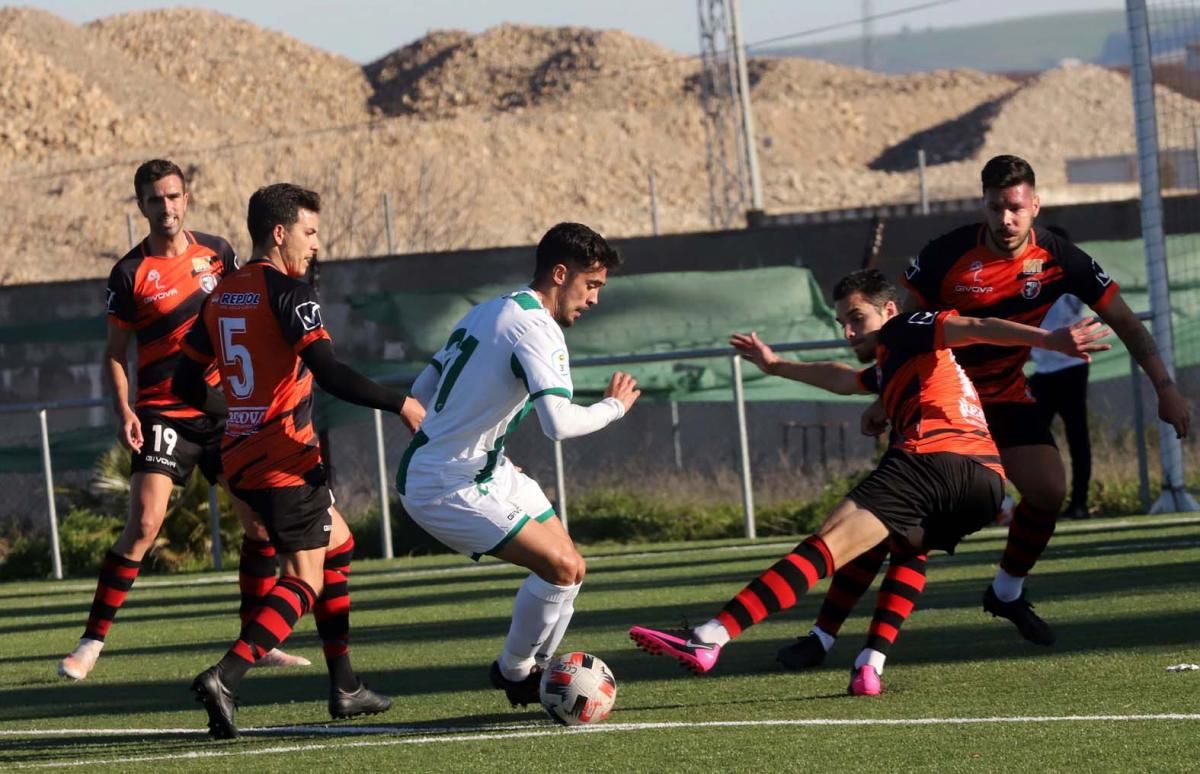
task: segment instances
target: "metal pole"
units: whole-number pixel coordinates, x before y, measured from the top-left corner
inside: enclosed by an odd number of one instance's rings
[[[220,525],[220,512],[217,486],[210,485],[208,498],[210,514],[211,538],[211,551],[214,570],[219,571],[223,569],[221,532]]]
[[[919,177],[919,186],[921,211],[924,216],[929,214],[929,202],[926,177],[926,155],[924,149],[918,149],[917,154]]]
[[[1197,176],[1196,188],[1200,190],[1200,125],[1193,127],[1194,138],[1193,136],[1193,148],[1195,167],[1195,172]]]
[[[1134,417],[1139,483],[1139,499],[1143,511],[1149,512],[1151,507],[1147,444],[1144,412],[1142,403],[1141,374],[1136,360],[1130,355],[1132,397],[1134,406]]]
[[[47,414],[46,409],[42,409],[37,412],[39,417],[42,451],[42,457],[46,486],[50,535],[52,568],[55,579],[62,579],[63,575],[59,541],[57,518],[48,431]]]
[[[745,50],[742,44],[741,33],[740,7],[738,0],[729,0],[731,27],[731,41],[737,74],[742,128],[750,180],[752,209],[763,211],[763,193],[758,161],[752,112],[751,107]]]
[[[556,510],[561,523],[565,530],[568,528],[567,499],[565,489],[565,474],[561,441],[554,441],[555,480],[556,484]]]
[[[127,233],[130,250],[136,245],[136,241],[134,217],[131,213],[127,213]]]
[[[683,464],[680,425],[678,406],[677,401],[673,400],[669,401],[671,416],[673,446],[675,465],[678,470],[683,470]]]
[[[382,416],[382,411],[376,408],[373,412],[374,416],[380,495],[381,517],[381,538],[384,559],[394,559],[390,518],[390,497],[386,461]]]
[[[745,411],[744,389],[742,379],[741,358],[739,354],[731,357],[733,387],[738,427],[744,513],[745,535],[749,539],[756,539],[756,533],[748,435]]]
[[[390,193],[385,192],[383,195],[383,205],[385,224],[386,243],[388,255],[394,255],[394,241],[393,222],[391,206]]]
[[[659,236],[659,225],[656,190],[656,175],[654,171],[651,171],[648,176],[649,180],[650,210],[651,217],[652,235]]]
[[[1174,378],[1173,335],[1171,326],[1168,271],[1164,234],[1161,188],[1158,166],[1158,146],[1156,112],[1153,87],[1149,22],[1145,0],[1127,0],[1126,5],[1132,64],[1131,72],[1139,173],[1141,218],[1152,320],[1152,332],[1163,363],[1169,375]],[[1163,424],[1160,428],[1160,455],[1163,468],[1163,491],[1149,510],[1154,513],[1200,510],[1200,505],[1185,491],[1182,447],[1172,428]]]

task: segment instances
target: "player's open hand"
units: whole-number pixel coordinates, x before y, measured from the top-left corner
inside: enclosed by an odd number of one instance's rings
[[[1172,381],[1157,390],[1158,398],[1158,413],[1161,420],[1171,425],[1180,439],[1186,438],[1190,428],[1190,410],[1186,399],[1179,390],[1173,381]]]
[[[628,373],[617,371],[612,376],[609,385],[604,394],[604,398],[615,398],[623,404],[627,413],[642,393],[637,387],[637,380]]]
[[[425,415],[425,410],[420,402],[410,396],[405,398],[399,412],[402,421],[411,433],[416,433],[424,419]]]
[[[136,453],[140,453],[144,441],[140,421],[135,413],[130,410],[125,410],[122,415],[121,424],[117,434],[119,442],[125,447]]]
[[[729,342],[739,353],[745,359],[753,363],[764,373],[770,373],[771,366],[780,360],[771,347],[759,339],[756,332],[752,331],[748,334],[742,333],[736,333],[732,334]]]
[[[877,436],[888,430],[888,419],[882,401],[877,400],[865,410],[861,418],[861,431],[864,435],[873,436]]]
[[[1051,332],[1046,339],[1047,347],[1072,357],[1081,358],[1087,362],[1091,361],[1090,353],[1111,349],[1111,344],[1101,341],[1111,334],[1111,330],[1094,317],[1090,317],[1078,321],[1071,326],[1059,328]]]

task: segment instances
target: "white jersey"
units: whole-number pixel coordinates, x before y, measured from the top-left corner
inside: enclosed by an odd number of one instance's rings
[[[523,289],[475,306],[457,323],[445,346],[430,361],[440,376],[422,425],[405,454],[396,480],[400,492],[411,498],[426,499],[490,480],[497,465],[507,464],[502,451],[506,438],[533,407],[534,400],[545,395],[556,395],[570,400],[573,391],[567,347],[562,330],[531,289]]]

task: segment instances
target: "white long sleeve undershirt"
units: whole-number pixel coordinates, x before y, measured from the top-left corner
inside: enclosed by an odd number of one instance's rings
[[[573,405],[567,398],[557,395],[544,395],[537,398],[534,405],[542,429],[546,436],[555,441],[559,441],[592,433],[623,417],[625,412],[624,404],[614,398],[606,398],[588,406]]]

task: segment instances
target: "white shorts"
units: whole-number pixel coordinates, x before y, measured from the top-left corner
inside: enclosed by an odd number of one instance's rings
[[[493,478],[485,483],[473,484],[434,499],[418,501],[402,494],[401,503],[414,522],[445,545],[476,560],[485,554],[494,554],[510,541],[530,520],[543,522],[555,515],[553,507],[536,481],[509,464],[497,466]]]

